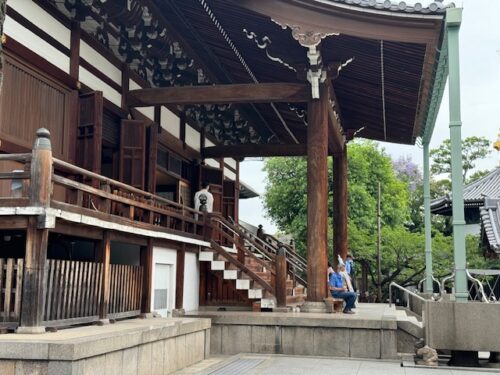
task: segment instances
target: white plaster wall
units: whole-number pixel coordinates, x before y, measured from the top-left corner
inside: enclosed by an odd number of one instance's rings
[[[154,121],[154,107],[138,107],[136,109],[151,120]],[[129,82],[129,90],[135,90],[143,88],[137,83],[134,80],[130,79]]]
[[[227,167],[224,167],[224,176],[233,181],[237,180],[236,179],[236,174],[228,169]]]
[[[185,140],[187,145],[196,150],[196,151],[200,151],[200,142],[201,140],[200,133],[196,130],[187,124],[186,125],[186,138]]]
[[[69,69],[70,61],[69,57],[64,54],[36,35],[9,17],[7,15],[4,25],[4,32],[7,36],[12,38],[21,44],[25,46],[63,71],[69,74]]]
[[[224,163],[233,168],[234,169],[238,168],[237,167],[237,161],[232,158],[224,158]]]
[[[199,306],[199,293],[200,273],[198,257],[197,253],[186,252],[185,257],[184,280],[184,284],[183,307],[186,311],[191,311],[198,310]]]
[[[217,168],[220,168],[220,165],[219,161],[218,161],[214,159],[205,159],[206,166],[207,165]]]
[[[69,29],[50,15],[50,14],[37,5],[31,0],[12,0],[7,2],[9,6],[41,29],[46,32],[66,47],[70,48],[71,33]],[[32,45],[26,45],[26,47],[32,49]]]
[[[211,141],[209,139],[205,138],[205,146],[207,147],[211,147],[216,145]]]
[[[116,66],[111,63],[103,56],[89,45],[83,41],[80,41],[80,56],[92,65],[96,67],[104,74],[118,84],[121,85],[121,71]]]
[[[79,68],[79,80],[83,83],[91,88],[92,90],[101,91],[103,92],[103,96],[111,102],[121,108],[121,94],[113,88],[81,66]]]
[[[171,265],[171,278],[170,282],[171,288],[171,293],[169,290],[169,304],[172,308],[175,308],[175,302],[176,280],[176,271],[177,251],[173,249],[158,247],[153,247],[153,263],[152,278],[150,287],[152,288],[153,293],[151,301],[151,308],[153,311],[154,305],[154,282],[156,274],[156,263],[166,264]]]
[[[161,108],[161,117],[160,124],[162,128],[172,135],[178,139],[180,139],[180,118],[167,108],[163,106]]]

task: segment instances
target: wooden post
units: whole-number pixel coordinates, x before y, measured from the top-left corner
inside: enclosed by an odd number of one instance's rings
[[[140,252],[140,263],[143,268],[143,281],[142,286],[143,290],[141,304],[141,311],[142,315],[151,313],[152,287],[153,256],[153,238],[148,238],[147,246],[141,247]]]
[[[287,268],[285,248],[281,246],[275,258],[276,282],[275,287],[275,291],[277,302],[277,307],[282,308],[286,307],[286,295],[287,287],[286,283],[287,279]]]
[[[347,189],[347,146],[344,146],[342,151],[334,153],[333,158],[333,231],[334,239],[333,260],[335,265],[337,264],[339,255],[345,261],[348,251],[348,241],[347,234],[348,212]]]
[[[39,217],[29,217],[26,240],[25,262],[20,326],[17,332],[24,333],[43,333],[46,329],[42,326],[45,301],[46,283],[46,267],[48,236],[48,228],[38,226]],[[52,155],[49,130],[41,128],[37,132],[37,137],[33,147],[31,167],[30,192],[30,205],[47,208],[50,204],[52,165]]]
[[[99,298],[99,317],[101,321],[105,323],[109,322],[108,315],[109,311],[110,289],[110,258],[111,248],[110,231],[104,231],[103,235],[103,239],[100,245],[100,257],[99,261],[103,263],[102,270],[102,285],[101,294]]]
[[[307,302],[320,303],[326,298],[325,277],[327,269],[327,239],[328,213],[327,206],[328,198],[327,189],[328,125],[328,112],[329,100],[328,89],[326,85],[321,85],[320,100],[310,100],[308,107],[307,152],[307,197],[308,201],[307,208],[307,254],[308,266],[307,270],[308,282]]]
[[[176,310],[183,310],[184,281],[185,261],[185,244],[183,243],[180,248],[177,252],[176,273],[176,291],[175,306]]]
[[[245,240],[241,236],[237,236],[237,245],[238,243],[237,250],[237,257],[238,261],[244,264],[245,264],[245,251],[244,253]]]

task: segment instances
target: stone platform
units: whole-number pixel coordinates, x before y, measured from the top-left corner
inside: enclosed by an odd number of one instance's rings
[[[405,319],[406,315],[400,311],[383,304],[358,304],[356,314],[350,315],[339,313],[295,313],[224,311],[200,311],[189,313],[189,316],[203,317],[212,319],[210,354],[215,355],[232,355],[240,353],[277,354],[311,356],[324,356],[391,359],[398,358],[398,352],[406,352],[409,346],[413,352],[413,343],[401,342],[398,327],[399,323]]]
[[[153,318],[149,319],[132,319],[102,326],[90,326],[74,328],[36,335],[18,334],[8,334],[0,335],[0,375],[47,374],[89,375],[128,374],[168,374],[201,361],[208,357],[210,344],[210,320],[197,318]]]

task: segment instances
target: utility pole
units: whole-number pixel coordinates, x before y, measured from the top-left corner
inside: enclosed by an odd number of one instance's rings
[[[378,283],[377,297],[378,301],[382,303],[382,295],[381,282],[382,278],[381,273],[381,211],[380,207],[381,203],[381,185],[379,181],[378,183],[377,209],[377,270],[378,278],[377,285]]]

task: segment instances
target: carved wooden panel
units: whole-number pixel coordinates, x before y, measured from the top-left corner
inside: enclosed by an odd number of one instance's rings
[[[80,112],[80,117],[77,129],[77,153],[76,157],[77,165],[90,171],[97,173],[101,172],[102,137],[103,131],[103,96],[102,92],[91,92],[80,96],[79,108]]]
[[[123,120],[121,126],[120,149],[120,180],[139,189],[145,189],[145,176],[146,172],[145,167],[145,126],[144,122],[135,120]]]

